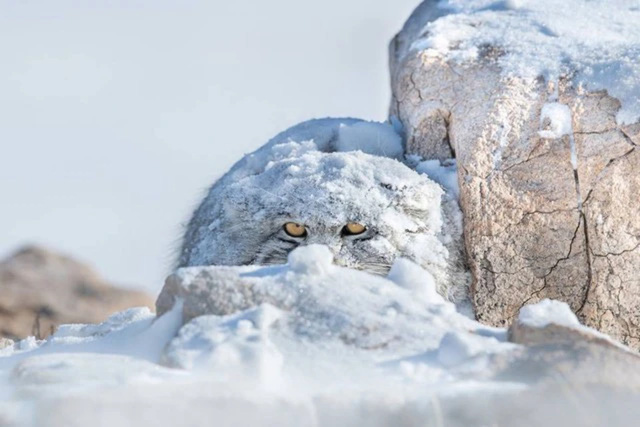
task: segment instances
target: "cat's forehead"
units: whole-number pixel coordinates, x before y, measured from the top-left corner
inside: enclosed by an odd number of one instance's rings
[[[337,153],[311,152],[297,158],[282,160],[269,165],[265,171],[239,181],[230,186],[225,197],[234,205],[254,218],[263,220],[285,217],[307,221],[327,226],[352,221],[372,223],[383,221],[395,211],[399,213],[439,209],[441,190],[438,185],[399,162],[386,158],[368,155],[359,152]]]
[[[438,186],[425,176],[417,173],[403,164],[392,159],[365,154],[361,152],[329,153],[315,151],[306,153],[296,158],[288,158],[268,164],[264,171],[248,178],[252,185],[259,185],[264,188],[277,188],[283,191],[289,187],[303,187],[309,189],[323,184],[324,191],[329,190],[340,192],[339,188],[332,187],[344,187],[343,192],[351,191],[351,187],[358,187],[375,189],[381,187],[390,191],[401,191],[409,186],[428,185]]]

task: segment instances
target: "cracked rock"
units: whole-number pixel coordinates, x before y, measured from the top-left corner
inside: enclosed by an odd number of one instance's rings
[[[423,36],[425,25],[450,12],[432,2],[422,2],[390,45],[392,98],[390,115],[398,117],[405,127],[408,152],[427,158],[457,157],[460,202],[464,217],[466,247],[473,279],[471,294],[478,320],[496,326],[511,324],[521,306],[547,298],[558,299],[567,303],[583,323],[610,335],[635,349],[640,349],[640,219],[637,207],[640,196],[640,124],[619,124],[616,119],[622,104],[605,91],[589,91],[566,76],[549,81],[542,77],[528,79],[502,73],[499,58],[509,52],[500,46],[485,46],[483,51],[500,53],[496,55],[480,55],[465,61],[456,61],[414,43]],[[553,133],[541,112],[551,102],[568,107],[570,132]]]

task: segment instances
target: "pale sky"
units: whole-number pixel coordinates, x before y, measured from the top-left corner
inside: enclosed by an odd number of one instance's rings
[[[5,256],[22,244],[35,243],[68,253],[94,266],[101,275],[118,284],[157,291],[168,274],[184,223],[206,188],[244,154],[255,150],[277,132],[307,118],[348,116],[385,120],[390,96],[386,47],[419,0],[325,0],[321,2],[282,0],[244,2],[191,0],[31,1],[0,0],[0,236],[0,256]]]

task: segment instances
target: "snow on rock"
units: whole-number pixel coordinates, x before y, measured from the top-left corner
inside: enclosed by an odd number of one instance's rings
[[[426,345],[435,346],[441,337],[444,324],[458,324],[473,329],[477,326],[470,319],[457,313],[455,306],[436,293],[433,277],[419,266],[405,259],[397,260],[387,278],[331,264],[331,254],[325,246],[312,245],[295,249],[289,256],[289,262],[286,266],[204,267],[191,267],[180,269],[168,279],[158,299],[157,312],[161,314],[169,310],[177,300],[183,303],[183,318],[189,320],[202,315],[231,315],[241,309],[248,309],[266,304],[295,315],[285,316],[277,322],[292,331],[302,331],[306,340],[317,341],[344,342],[357,349],[385,348],[389,350],[406,351]],[[396,332],[399,328],[403,331],[400,336]],[[430,324],[431,328],[425,329],[424,324]]]
[[[538,133],[541,137],[555,139],[573,133],[571,112],[568,106],[560,103],[547,103],[542,107],[540,119],[540,126],[542,130]]]
[[[579,321],[568,305],[560,301],[546,299],[537,303],[526,306],[521,309],[518,316],[518,322],[533,327],[542,328],[551,323],[569,327],[576,327],[580,325]]]
[[[551,373],[540,378],[555,378],[553,358],[542,363],[539,353],[506,341],[506,331],[484,326],[455,311],[455,306],[439,297],[418,266],[399,259],[388,279],[332,265],[326,247],[307,247],[293,252],[288,266],[198,267],[180,269],[167,284],[177,281],[185,292],[175,299],[176,305],[156,319],[143,310],[130,310],[117,314],[101,325],[70,325],[46,341],[0,356],[0,420],[15,426],[135,425],[139,424],[200,426],[204,420],[214,419],[222,425],[288,425],[307,426],[396,425],[399,418],[411,426],[439,420],[447,425],[469,425],[470,420],[485,425],[514,422],[514,408],[536,408],[539,402],[566,402],[556,387],[542,395],[528,373],[549,364]],[[624,366],[626,380],[640,379],[640,369],[623,357],[596,352],[597,360],[591,362],[590,350],[581,349],[579,366],[598,372],[604,359],[611,358],[610,367]],[[522,314],[530,322],[544,323],[539,317],[561,318],[562,309],[550,302]],[[537,408],[530,425],[542,422],[540,416],[566,416],[564,411]],[[190,299],[201,300],[201,316],[183,316]],[[558,363],[571,366],[573,354],[565,349]],[[209,292],[227,299],[216,303],[229,313],[218,313]],[[565,380],[578,381],[572,371],[565,368]],[[603,379],[589,378],[590,384],[599,384]]]
[[[428,55],[441,56],[460,62],[473,61],[486,54],[486,48],[493,45],[499,52],[497,61],[505,76],[516,76],[534,79],[540,75],[553,82],[566,75],[574,75],[575,86],[583,85],[589,91],[605,89],[612,96],[621,101],[622,107],[616,116],[620,124],[631,124],[640,120],[640,29],[637,24],[640,20],[640,9],[634,0],[598,0],[587,2],[580,0],[568,0],[560,2],[552,0],[521,1],[469,0],[440,0],[437,6],[445,16],[426,24],[422,30],[422,36],[416,39],[410,47],[411,50],[424,50]]]
[[[596,330],[580,324],[579,320],[566,303],[554,300],[545,299],[540,302],[523,307],[520,311],[516,320],[509,328],[510,340],[521,344],[531,344],[555,342],[570,342],[584,340],[598,341],[601,345],[614,347],[629,351],[627,347],[622,345],[608,336]]]

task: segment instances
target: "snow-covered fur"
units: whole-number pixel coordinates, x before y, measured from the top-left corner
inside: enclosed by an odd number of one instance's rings
[[[246,156],[213,185],[191,219],[184,237],[178,266],[269,264],[285,264],[289,253],[299,245],[322,244],[330,248],[337,264],[386,276],[396,258],[405,257],[417,263],[433,276],[439,292],[453,301],[462,301],[467,294],[468,281],[464,267],[460,222],[451,211],[443,218],[443,189],[425,175],[416,172],[401,162],[403,150],[402,141],[390,125],[346,119],[325,119],[305,122],[278,135],[259,150]],[[283,225],[288,222],[304,224],[308,234],[302,238],[293,238],[285,233]],[[346,236],[342,234],[343,226],[353,222],[365,225],[367,229],[362,235]],[[447,210],[458,209],[456,202],[446,204]]]

